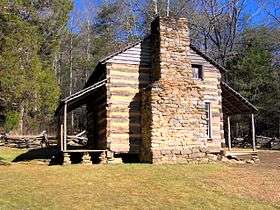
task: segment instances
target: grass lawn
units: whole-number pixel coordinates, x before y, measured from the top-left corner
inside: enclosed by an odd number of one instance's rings
[[[50,166],[31,164],[23,164],[18,163],[8,166],[0,166],[0,209],[280,209],[280,169],[251,166],[240,166],[216,164],[186,165],[159,165],[139,164],[105,165],[84,166],[80,165],[62,166]],[[10,149],[0,149],[0,157],[10,160],[14,159],[9,153]],[[12,154],[19,154],[13,150],[11,150]]]
[[[27,151],[28,150],[23,149],[9,148],[4,147],[0,147],[0,160],[4,160],[8,162],[10,162],[16,158],[14,157],[16,157],[21,154]]]

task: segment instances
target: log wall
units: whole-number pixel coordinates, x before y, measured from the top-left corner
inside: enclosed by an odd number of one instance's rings
[[[187,55],[191,58],[191,63],[194,64],[202,65],[203,69],[203,80],[199,82],[201,87],[202,87],[204,98],[203,100],[211,103],[212,121],[211,126],[212,124],[212,139],[207,141],[207,146],[215,151],[221,147],[221,141],[224,141],[223,117],[222,108],[222,103],[221,88],[220,84],[221,80],[221,74],[219,70],[208,61],[199,55],[191,48]]]
[[[108,140],[111,150],[118,153],[139,153],[142,138],[141,137],[141,112],[140,114],[141,98],[140,93],[142,88],[148,85],[150,80],[151,64],[150,49],[149,40],[144,40],[143,42],[110,59],[107,64],[107,69],[110,76],[110,82],[109,87],[110,97],[108,98],[109,108],[108,118],[109,122],[109,128]]]
[[[107,104],[107,100],[106,87],[102,87],[94,94],[90,97],[93,99],[89,101],[87,105],[87,128],[88,146],[89,148],[100,149],[106,149],[107,147],[106,135],[107,127],[107,108],[106,110]]]
[[[138,65],[133,65],[113,64],[106,67],[110,69],[110,96],[109,100],[110,108],[109,107],[110,133],[108,139],[109,142],[111,142],[111,150],[115,152],[123,152],[138,153],[140,148],[141,142],[141,118],[140,107],[141,101],[140,92],[141,88],[149,83],[149,77],[147,71],[151,70],[148,68],[143,68]]]
[[[142,142],[141,128],[144,126],[141,123],[141,94],[141,89],[151,83],[151,74],[152,70],[151,63],[152,53],[151,51],[150,40],[145,40],[145,42],[138,44],[131,48],[109,59],[106,64],[108,81],[107,92],[107,130],[103,127],[103,129],[98,131],[103,135],[101,139],[107,138],[107,143],[112,151],[122,153],[139,153]],[[187,55],[189,56],[192,64],[199,64],[203,66],[204,80],[199,82],[199,85],[203,91],[204,98],[203,100],[211,102],[212,116],[212,139],[207,142],[209,148],[220,148],[221,140],[223,138],[223,120],[221,108],[221,93],[220,84],[221,74],[218,69],[190,48],[190,50]]]

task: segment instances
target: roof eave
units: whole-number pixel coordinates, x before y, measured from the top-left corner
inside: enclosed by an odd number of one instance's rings
[[[246,105],[252,109],[253,113],[259,112],[258,111],[257,107],[256,107],[243,96],[238,92],[232,88],[226,83],[222,81],[223,82],[221,82],[223,86],[224,84],[224,87],[228,89],[234,93],[237,97],[241,99],[241,102],[242,100],[245,104],[246,102]]]
[[[221,65],[218,63],[213,59],[204,53],[199,50],[199,49],[194,46],[195,45],[190,44],[190,48],[195,51],[195,52],[201,56],[206,60],[216,67],[217,68],[219,69],[221,73],[226,73],[227,71],[227,69],[226,69]]]

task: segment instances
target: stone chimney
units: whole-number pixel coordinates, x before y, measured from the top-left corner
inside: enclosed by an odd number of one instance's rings
[[[153,49],[153,66],[151,75],[152,81],[151,88],[143,94],[143,126],[142,130],[143,134],[143,148],[144,154],[141,156],[150,158],[143,161],[158,163],[159,162],[188,162],[193,154],[200,156],[206,155],[199,148],[203,148],[207,139],[205,123],[203,119],[204,111],[203,95],[200,85],[192,77],[191,59],[186,56],[190,46],[190,41],[187,20],[183,18],[176,19],[168,17],[158,17],[153,21],[151,29]]]
[[[189,71],[186,71],[186,69],[190,68],[191,62],[186,56],[189,49],[190,44],[189,31],[186,17],[177,19],[168,17],[158,17],[151,23],[151,30],[153,47],[154,51],[152,80],[157,80],[161,78],[165,80],[170,80],[169,74],[171,73],[174,74],[174,70],[179,71],[184,74],[188,74],[188,76],[191,76]]]

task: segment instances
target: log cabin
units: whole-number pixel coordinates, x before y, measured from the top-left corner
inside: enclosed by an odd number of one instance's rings
[[[78,152],[86,155],[83,161],[90,159],[88,154],[99,153],[104,160],[110,162],[116,157],[131,155],[137,156],[140,162],[157,163],[183,163],[193,161],[201,161],[220,153],[224,150],[223,146],[225,142],[224,131],[224,124],[228,124],[227,143],[230,148],[230,116],[237,114],[250,114],[254,125],[254,114],[257,110],[250,102],[232,88],[223,80],[226,69],[195,47],[190,42],[188,24],[185,18],[158,17],[151,23],[151,34],[141,41],[127,47],[101,60],[96,67],[89,78],[84,89],[62,100],[57,112],[62,118],[60,137],[60,148],[64,155],[64,159],[68,160],[71,153]],[[77,150],[69,148],[67,136],[67,113],[84,104],[87,108],[87,133],[88,141],[86,147]],[[255,134],[253,128],[253,143]]]

